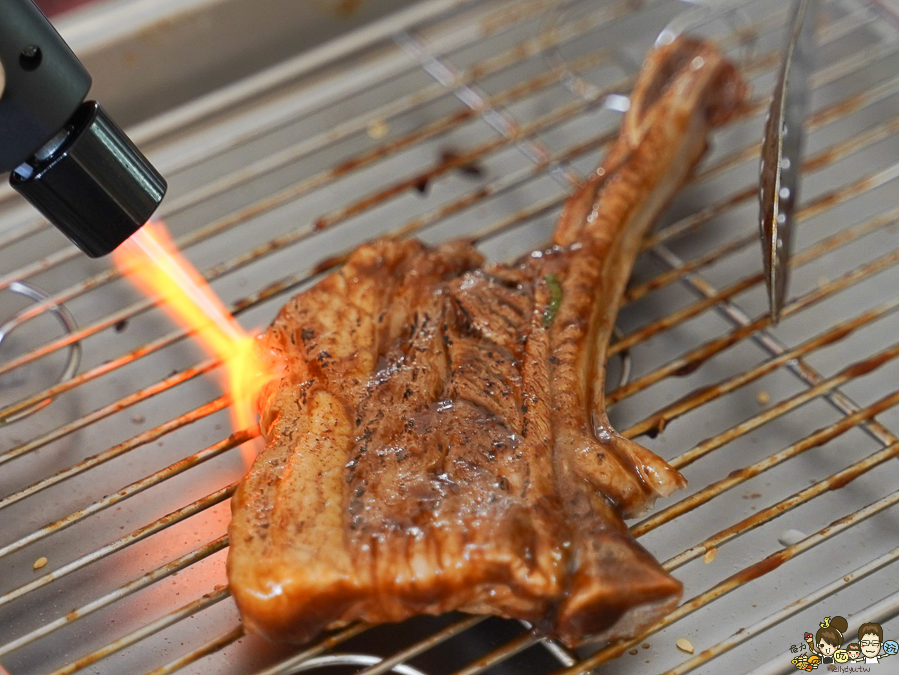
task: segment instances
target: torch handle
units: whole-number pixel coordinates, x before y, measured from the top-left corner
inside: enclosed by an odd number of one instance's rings
[[[0,63],[3,67],[5,84],[0,104],[0,173],[12,170],[27,160],[60,132],[84,100],[91,85],[90,76],[57,31],[31,0],[0,0]]]

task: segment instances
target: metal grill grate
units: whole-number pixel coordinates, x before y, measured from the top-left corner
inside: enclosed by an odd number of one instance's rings
[[[398,626],[350,626],[299,650],[244,635],[225,583],[227,500],[246,469],[239,449],[250,434],[228,435],[227,402],[210,376],[218,368],[104,262],[84,259],[6,191],[0,198],[0,313],[14,319],[0,331],[0,418],[7,420],[0,449],[0,568],[0,660],[11,673],[291,673],[315,669],[367,673],[577,673],[604,663],[607,673],[789,672],[788,648],[826,614],[881,622],[890,637],[899,633],[896,540],[899,473],[896,408],[899,211],[895,179],[899,177],[899,15],[883,1],[834,0],[823,13],[791,298],[776,330],[768,324],[756,230],[755,180],[762,113],[779,58],[786,9],[779,0],[751,0],[704,23],[685,22],[740,58],[757,94],[751,111],[717,135],[711,154],[648,241],[635,271],[612,354],[629,356],[633,376],[610,393],[613,423],[682,469],[691,484],[632,527],[639,539],[686,584],[685,600],[678,610],[640,639],[575,654],[510,621],[481,617],[423,617]],[[614,134],[632,75],[658,32],[689,8],[676,0],[607,0],[603,2],[429,0],[400,15],[143,126],[134,133],[173,186],[161,212],[180,245],[248,328],[267,324],[289,295],[310,284],[359,242],[389,232],[435,240],[473,235],[489,257],[506,260],[545,242],[570,185],[591,169]],[[54,383],[77,349],[78,374]],[[697,646],[693,657],[674,647],[681,636]],[[63,308],[79,325],[60,334]],[[21,281],[39,288],[23,299]]]

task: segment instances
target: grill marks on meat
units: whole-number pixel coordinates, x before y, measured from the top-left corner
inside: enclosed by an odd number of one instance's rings
[[[553,249],[534,253],[514,265],[488,265],[467,241],[429,248],[415,241],[380,240],[356,249],[342,270],[289,301],[264,337],[284,376],[265,391],[261,404],[262,428],[268,444],[234,497],[227,572],[246,627],[274,638],[299,641],[354,620],[376,623],[456,610],[526,619],[569,644],[633,634],[673,608],[682,589],[629,534],[621,517],[633,516],[684,484],[681,476],[656,455],[612,430],[603,405],[606,349],[626,281],[645,232],[705,151],[707,131],[737,109],[745,92],[735,72],[712,47],[683,38],[651,55],[636,87],[619,138],[602,167],[568,201],[556,229]]]

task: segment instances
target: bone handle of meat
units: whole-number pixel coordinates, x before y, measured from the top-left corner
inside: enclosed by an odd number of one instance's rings
[[[618,435],[609,424],[604,399],[607,348],[631,269],[647,231],[689,176],[706,149],[708,132],[734,115],[745,95],[745,87],[731,64],[713,46],[683,37],[676,42],[652,52],[643,69],[652,76],[640,78],[631,96],[631,106],[623,121],[621,134],[602,165],[568,201],[555,231],[554,244],[564,247],[580,247],[581,254],[574,257],[563,288],[563,296],[574,300],[559,310],[559,331],[564,330],[565,321],[589,315],[588,348],[581,350],[577,373],[563,374],[559,381],[580,393],[593,419],[581,421],[592,427],[596,436],[642,479],[646,499],[633,499],[634,509],[629,508],[630,498],[623,497],[618,505],[626,516],[635,515],[649,507],[656,496],[665,496],[685,483],[676,471],[640,445]],[[587,288],[603,301],[588,305],[579,289]]]
[[[638,444],[621,436],[611,427],[606,413],[604,395],[607,347],[630,272],[646,232],[685,181],[705,151],[709,131],[737,111],[744,97],[744,86],[732,65],[713,46],[681,37],[651,54],[635,87],[619,138],[601,167],[567,202],[555,233],[555,244],[568,254],[562,285],[562,301],[551,328],[555,359],[552,377],[554,455],[559,491],[570,527],[577,531],[569,587],[556,613],[555,633],[567,644],[576,644],[584,638],[609,640],[632,635],[673,608],[681,594],[680,585],[665,573],[637,543],[627,542],[628,531],[609,502],[625,517],[640,515],[658,498],[686,484],[682,476],[666,462]]]

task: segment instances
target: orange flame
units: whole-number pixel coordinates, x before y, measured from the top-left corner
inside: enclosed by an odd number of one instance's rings
[[[235,431],[252,430],[256,425],[255,407],[258,396],[267,379],[265,365],[256,346],[254,337],[239,325],[195,268],[177,250],[163,224],[149,223],[135,233],[113,253],[113,258],[120,271],[145,293],[164,301],[164,306],[177,321],[192,332],[208,351],[225,365],[227,376],[227,390],[231,396],[232,423]]]

